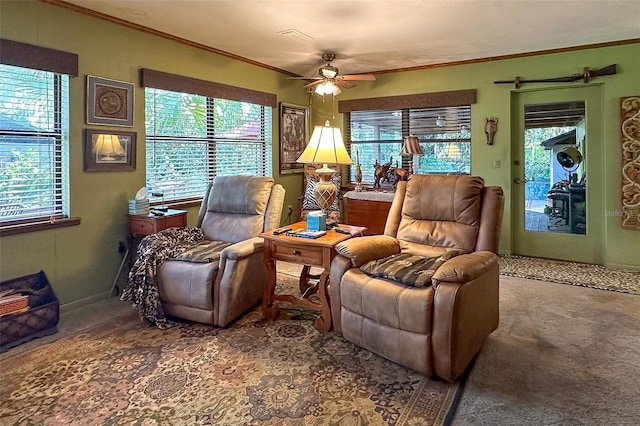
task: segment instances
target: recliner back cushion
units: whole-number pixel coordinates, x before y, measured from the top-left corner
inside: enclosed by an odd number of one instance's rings
[[[274,182],[272,178],[268,177],[238,176],[217,176],[214,181],[209,193],[202,202],[206,202],[206,210],[202,220],[201,227],[206,239],[236,243],[259,235],[263,230],[264,226],[265,214]]]
[[[439,247],[446,247],[459,249],[465,252],[474,252],[480,221],[484,183],[482,178],[474,176],[452,176],[412,175],[406,186],[406,191],[397,236],[398,240]]]

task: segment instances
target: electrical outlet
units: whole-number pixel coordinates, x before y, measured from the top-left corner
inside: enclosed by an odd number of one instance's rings
[[[292,205],[288,205],[287,207],[288,215],[291,215],[293,213],[293,209]]]

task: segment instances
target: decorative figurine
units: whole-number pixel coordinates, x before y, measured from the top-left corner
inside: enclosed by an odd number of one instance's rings
[[[393,157],[391,157],[389,162],[382,165],[381,166],[377,159],[374,164],[374,170],[375,168],[374,177],[375,179],[373,187],[376,188],[380,188],[382,183],[386,182],[390,182],[389,175],[389,170],[391,167]]]
[[[487,144],[493,146],[495,133],[497,132],[498,118],[496,117],[486,117],[485,120],[484,130],[487,138]]]
[[[363,191],[363,188],[361,183],[362,181],[362,174],[361,165],[359,161],[359,154],[357,148],[356,151],[356,167],[355,178],[356,180],[355,191],[359,192]]]

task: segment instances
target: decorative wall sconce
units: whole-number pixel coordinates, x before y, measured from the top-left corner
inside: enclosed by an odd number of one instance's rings
[[[486,117],[485,122],[484,129],[487,140],[487,145],[493,145],[495,133],[497,132],[498,118],[496,117]]]

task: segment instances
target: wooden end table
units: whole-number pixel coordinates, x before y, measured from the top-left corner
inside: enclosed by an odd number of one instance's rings
[[[326,235],[315,239],[288,236],[284,233],[275,235],[270,231],[261,234],[265,241],[264,256],[264,261],[268,269],[268,279],[262,302],[263,318],[273,320],[278,316],[279,308],[275,302],[280,301],[288,302],[294,305],[320,310],[320,315],[315,322],[315,327],[320,331],[325,332],[330,330],[332,325],[328,287],[328,281],[331,262],[336,255],[335,245],[354,236],[363,234],[367,228],[345,225],[340,228],[349,229],[351,234],[338,233],[333,229],[327,231]],[[281,295],[275,294],[277,275],[276,267],[277,261],[281,261],[304,265],[303,273],[300,278],[300,290],[307,289],[308,268],[312,266],[324,268],[313,291],[306,291],[299,297],[292,295]],[[303,221],[288,226],[293,229],[306,228],[307,224]],[[317,291],[319,298],[319,303],[312,300],[308,297]]]
[[[153,234],[172,227],[186,227],[187,219],[187,211],[183,210],[168,209],[163,215],[157,216],[150,213],[146,215],[139,215],[127,214],[129,234],[133,235],[144,236]]]
[[[157,216],[150,213],[145,215],[140,215],[128,214],[127,217],[128,226],[127,245],[123,258],[116,276],[114,279],[111,290],[106,298],[110,298],[115,290],[117,295],[119,291],[117,284],[120,276],[127,262],[132,266],[135,260],[137,247],[141,238],[172,227],[187,227],[187,211],[183,210],[168,209],[163,215]]]

